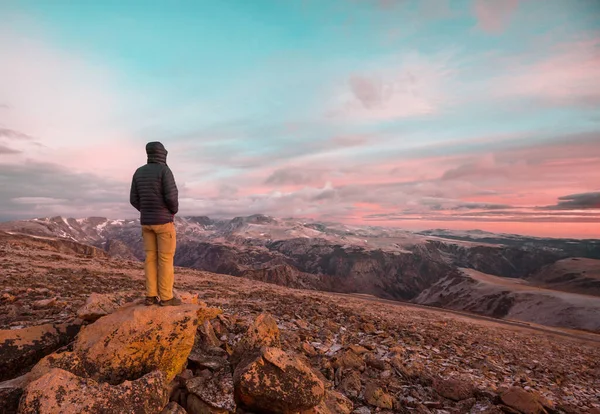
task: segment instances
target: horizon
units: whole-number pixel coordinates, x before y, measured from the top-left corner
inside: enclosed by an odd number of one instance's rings
[[[129,204],[129,187],[134,170],[145,163],[144,145],[149,141],[161,141],[169,151],[168,162],[178,183],[182,216],[234,217],[261,214],[355,225],[418,229],[480,230],[498,233],[561,238],[600,238],[600,3],[592,1],[444,0],[327,0],[231,2],[184,1],[175,6],[165,2],[55,2],[10,0],[0,3],[0,171],[0,221],[55,216],[136,218],[137,213]]]
[[[263,216],[277,220],[287,221],[288,220],[303,221],[303,224],[312,223],[331,225],[340,224],[352,227],[366,228],[369,227],[389,229],[395,229],[414,233],[418,233],[430,231],[447,231],[459,233],[464,232],[469,233],[482,232],[500,236],[514,236],[534,238],[557,239],[589,240],[591,241],[600,240],[600,237],[590,237],[541,235],[522,233],[513,233],[506,231],[493,232],[482,228],[464,228],[436,227],[418,226],[413,228],[397,225],[383,225],[364,223],[352,224],[327,220],[322,220],[304,217],[279,217],[257,213],[246,216],[217,216],[195,215],[176,215],[175,219],[186,219],[202,217],[217,221],[230,221],[239,218],[245,218],[258,215]],[[139,219],[139,217],[111,217],[99,216],[77,217],[69,217],[61,215],[56,216],[38,217],[31,217],[17,220],[27,221],[44,220],[59,218],[66,220],[104,219],[108,221],[129,220],[134,221]],[[16,220],[5,220],[0,217],[0,223],[5,223],[14,221]]]

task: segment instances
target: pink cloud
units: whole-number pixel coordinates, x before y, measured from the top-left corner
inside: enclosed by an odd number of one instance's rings
[[[473,10],[478,22],[478,27],[489,33],[501,33],[509,23],[511,17],[518,7],[518,0],[474,0],[473,5]]]
[[[448,88],[453,72],[447,55],[441,55],[425,58],[416,54],[411,54],[389,62],[381,63],[378,68],[367,69],[350,74],[335,95],[331,104],[333,108],[329,112],[330,117],[348,120],[371,121],[397,119],[428,115],[439,112],[449,103]]]
[[[595,106],[600,104],[600,83],[598,79],[600,72],[600,35],[588,40],[563,44],[553,50],[553,55],[525,66],[517,61],[510,63],[514,66],[511,73],[497,80],[494,89],[497,96],[511,96],[536,98],[549,105],[564,105]]]

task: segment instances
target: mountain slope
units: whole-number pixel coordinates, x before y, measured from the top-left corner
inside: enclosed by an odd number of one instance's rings
[[[465,275],[460,269],[473,269],[486,274],[508,278],[528,278],[530,285],[572,291],[574,283],[553,283],[550,287],[543,278],[536,276],[540,270],[566,259],[571,252],[587,255],[599,240],[569,240],[530,238],[511,235],[494,235],[482,232],[465,232],[456,234],[446,231],[434,231],[417,234],[398,229],[366,226],[354,226],[294,219],[276,219],[262,214],[225,220],[214,220],[207,217],[177,217],[175,223],[179,240],[174,263],[180,266],[243,277],[296,288],[337,292],[370,294],[382,298],[425,303],[456,309],[468,310],[495,317],[512,317],[530,321],[528,313],[551,312],[547,324],[592,329],[579,319],[589,318],[587,311],[575,312],[569,317],[559,318],[552,313],[568,303],[555,304],[556,296],[538,297],[547,307],[533,307],[517,311],[525,294],[510,287],[494,288],[492,293],[481,292],[481,282]],[[0,229],[46,237],[51,235],[93,245],[106,251],[114,257],[144,259],[139,220],[112,220],[104,218],[70,219],[55,217],[0,224]],[[591,299],[582,306],[595,314],[595,303]],[[584,278],[578,288],[593,283]],[[460,284],[458,293],[451,287]],[[596,293],[592,288],[585,293]]]

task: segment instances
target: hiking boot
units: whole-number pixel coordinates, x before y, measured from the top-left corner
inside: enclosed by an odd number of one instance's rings
[[[160,304],[160,306],[177,306],[182,304],[182,303],[181,299],[174,297],[173,298],[165,301],[161,301]]]
[[[146,297],[144,302],[145,306],[149,306],[156,305],[160,304],[160,299],[157,297]]]

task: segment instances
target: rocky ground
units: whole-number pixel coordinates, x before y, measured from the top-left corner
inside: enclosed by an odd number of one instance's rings
[[[214,347],[225,351],[219,356],[235,367],[235,351],[248,335],[247,331],[261,314],[272,315],[280,334],[279,350],[262,353],[258,366],[272,360],[277,367],[300,361],[310,368],[328,391],[327,398],[340,402],[313,412],[489,413],[510,412],[514,413],[598,413],[600,409],[600,340],[584,340],[575,333],[572,338],[432,310],[364,300],[360,298],[286,288],[234,277],[177,268],[176,288],[195,294],[208,305],[222,310],[223,314],[200,327],[198,336],[210,337]],[[141,263],[110,259],[101,252],[30,237],[3,235],[0,239],[0,326],[6,336],[18,329],[49,324],[73,324],[90,293],[120,292],[129,298],[143,294],[143,271]],[[178,378],[185,385],[172,389],[171,400],[181,403],[190,412],[233,412],[232,405],[218,411],[201,411],[204,392],[212,387],[203,384],[221,384],[215,392],[230,393],[229,376],[220,381],[221,371],[206,363],[206,355],[189,356],[188,367]],[[250,364],[248,370],[238,375],[238,379],[255,369]],[[70,374],[59,371],[58,377],[65,378]],[[237,412],[247,412],[238,403]]]

